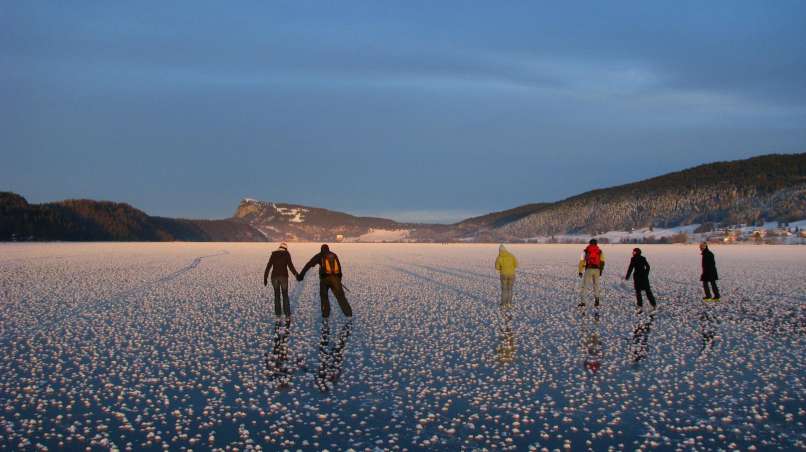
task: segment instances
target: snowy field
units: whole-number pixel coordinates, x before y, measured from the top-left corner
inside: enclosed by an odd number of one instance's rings
[[[512,245],[521,265],[511,311],[498,308],[499,282],[493,268],[497,245],[408,245],[336,244],[355,318],[347,323],[333,299],[330,324],[320,323],[317,272],[310,272],[304,283],[291,282],[292,320],[288,327],[274,319],[270,290],[262,285],[269,244],[207,244],[5,244],[0,246],[0,448],[82,449],[86,447],[130,449],[394,449],[637,449],[805,449],[806,439],[806,247],[714,246],[720,276],[721,302],[703,304],[699,280],[699,253],[695,246],[642,246],[653,270],[651,278],[660,306],[655,316],[636,315],[631,284],[623,280],[632,246],[605,244],[604,300],[599,310],[578,310],[576,265],[581,245]],[[318,250],[318,244],[290,244],[290,250],[298,269]]]

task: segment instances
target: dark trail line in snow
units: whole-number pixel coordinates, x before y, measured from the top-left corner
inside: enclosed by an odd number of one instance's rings
[[[25,258],[16,258],[4,259],[0,260],[0,264],[13,263],[20,262],[25,263],[33,261],[52,260],[59,260],[82,256],[77,254],[72,255],[50,256],[24,257]]]
[[[219,253],[197,257],[188,265],[163,277],[117,293],[112,295],[107,298],[96,303],[91,303],[80,305],[61,316],[49,322],[43,323],[40,328],[33,331],[33,336],[50,331],[58,327],[62,323],[83,314],[89,310],[110,308],[114,304],[134,295],[152,288],[156,286],[176,279],[198,267],[204,259],[222,256],[230,253],[225,250]]]
[[[425,281],[445,289],[453,291],[459,294],[475,300],[483,304],[489,305],[490,301],[483,298],[473,293],[464,290],[443,282],[401,267],[387,265],[388,268],[412,277],[419,280]]]
[[[483,278],[493,282],[498,283],[499,277],[493,273],[487,274],[466,270],[459,269],[454,267],[444,266],[438,268],[428,265],[405,262],[396,259],[390,258],[388,259],[399,264],[408,265],[416,267],[433,272],[453,276],[474,280],[478,278]],[[525,282],[521,279],[517,284],[521,287],[526,287],[535,289],[550,290],[556,290],[556,287],[530,282]],[[545,275],[518,270],[517,275],[526,275],[545,279]],[[566,279],[571,279],[571,277]]]

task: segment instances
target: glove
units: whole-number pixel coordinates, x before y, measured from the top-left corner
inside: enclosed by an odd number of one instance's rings
[[[267,281],[268,280],[264,279],[264,286],[267,286]]]
[[[582,272],[579,272],[578,275],[580,278],[584,275],[583,274]]]
[[[625,277],[625,280],[629,280],[629,277]]]
[[[296,280],[299,282],[303,281],[304,277],[304,275],[300,274],[299,273],[296,277]]]

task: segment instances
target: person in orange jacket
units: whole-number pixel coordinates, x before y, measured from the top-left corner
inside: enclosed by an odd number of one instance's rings
[[[327,319],[330,314],[330,305],[328,293],[329,290],[333,292],[344,315],[348,317],[352,317],[352,312],[351,307],[345,295],[343,286],[341,281],[342,277],[342,267],[337,255],[330,251],[328,244],[322,244],[320,252],[312,257],[299,274],[298,281],[302,281],[307,271],[314,266],[319,265],[320,285],[320,299],[322,316]]]

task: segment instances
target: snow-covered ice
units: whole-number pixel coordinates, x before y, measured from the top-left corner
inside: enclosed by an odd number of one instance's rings
[[[496,245],[332,244],[343,265],[355,318],[346,322],[333,299],[331,321],[321,323],[315,270],[301,284],[291,281],[292,321],[274,320],[271,290],[262,285],[263,269],[273,244],[0,244],[0,338],[4,352],[0,360],[0,448],[206,449],[211,448],[315,450],[489,449],[584,450],[657,448],[666,449],[803,449],[806,445],[806,248],[779,246],[715,246],[723,301],[702,303],[698,251],[693,245],[641,246],[652,267],[651,281],[660,306],[655,316],[635,313],[631,283],[623,279],[632,245],[605,245],[604,299],[599,310],[578,308],[576,265],[581,245],[510,245],[521,264],[511,311],[498,308],[499,280],[493,269]],[[318,244],[289,244],[298,270],[318,249]]]

